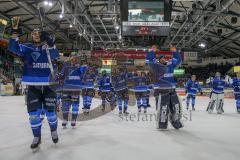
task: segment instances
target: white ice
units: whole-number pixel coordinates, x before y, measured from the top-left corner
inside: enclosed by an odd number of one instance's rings
[[[48,125],[45,118],[42,130],[42,142],[39,152],[33,153],[29,147],[32,141],[32,135],[28,121],[28,117],[24,103],[24,98],[20,96],[18,97],[0,97],[0,160],[58,160],[62,159],[75,160],[125,160],[123,159],[135,160],[202,160],[206,159],[211,160],[238,160],[240,156],[240,115],[236,113],[235,102],[233,99],[225,99],[225,113],[221,115],[214,113],[210,115],[205,111],[208,101],[208,97],[201,97],[197,98],[196,110],[193,114],[193,122],[186,121],[184,129],[176,130],[171,127],[166,131],[160,131],[155,128],[155,121],[145,121],[134,119],[130,121],[123,120],[117,116],[118,112],[117,109],[102,117],[89,121],[79,122],[76,129],[69,128],[64,130],[61,127],[61,121],[59,121],[59,129],[58,129],[60,140],[56,146],[52,143]],[[149,108],[148,113],[155,113],[154,104],[154,100],[151,99],[152,108]],[[137,113],[136,107],[130,107],[129,111],[132,113]],[[94,100],[94,106],[100,104],[99,100]]]

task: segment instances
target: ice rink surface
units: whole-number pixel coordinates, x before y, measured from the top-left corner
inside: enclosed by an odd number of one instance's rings
[[[160,131],[155,128],[155,123],[154,119],[147,118],[142,115],[138,118],[134,117],[137,112],[137,107],[130,107],[129,112],[132,113],[132,120],[119,118],[117,109],[99,118],[83,122],[79,122],[75,129],[70,128],[66,129],[62,129],[61,124],[61,120],[59,120],[59,142],[56,146],[52,143],[48,124],[44,119],[42,130],[42,143],[39,151],[35,153],[31,152],[30,146],[33,137],[31,132],[23,96],[18,97],[0,97],[0,160],[58,160],[110,160],[122,160],[126,159],[133,160],[204,160],[238,160],[240,157],[240,115],[236,113],[235,105],[235,101],[231,99],[226,99],[224,108],[225,112],[222,116],[215,113],[211,115],[205,112],[208,101],[208,97],[201,97],[197,98],[196,110],[193,114],[193,122],[185,121],[185,127],[180,130],[175,130],[169,125],[168,131]],[[148,109],[148,114],[155,113],[154,99],[150,99],[152,107]],[[100,104],[100,100],[94,100],[95,107]]]

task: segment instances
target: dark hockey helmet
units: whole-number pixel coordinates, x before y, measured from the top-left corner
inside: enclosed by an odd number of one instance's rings
[[[166,57],[165,55],[160,55],[159,58],[159,63],[164,64],[164,65],[167,64],[168,60],[167,62]]]

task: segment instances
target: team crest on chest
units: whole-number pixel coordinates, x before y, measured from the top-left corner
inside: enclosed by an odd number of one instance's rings
[[[31,55],[34,61],[38,61],[37,60],[40,56],[41,54],[38,52],[32,52]]]

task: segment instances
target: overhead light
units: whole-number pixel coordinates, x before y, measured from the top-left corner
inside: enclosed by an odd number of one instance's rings
[[[54,5],[52,4],[54,3],[50,2],[47,4],[51,7]]]
[[[115,28],[117,31],[119,29],[119,25],[116,25]]]
[[[74,25],[70,24],[69,27],[72,28],[73,26]]]
[[[60,13],[59,18],[63,18],[63,14],[61,14]]]
[[[79,33],[79,36],[82,36],[82,33]]]
[[[206,47],[206,44],[202,43],[201,44],[200,42],[199,47],[204,48]]]
[[[47,5],[45,6],[49,5],[49,2],[48,1],[44,1],[44,5]]]
[[[118,37],[119,40],[122,40],[122,36],[120,34]]]

